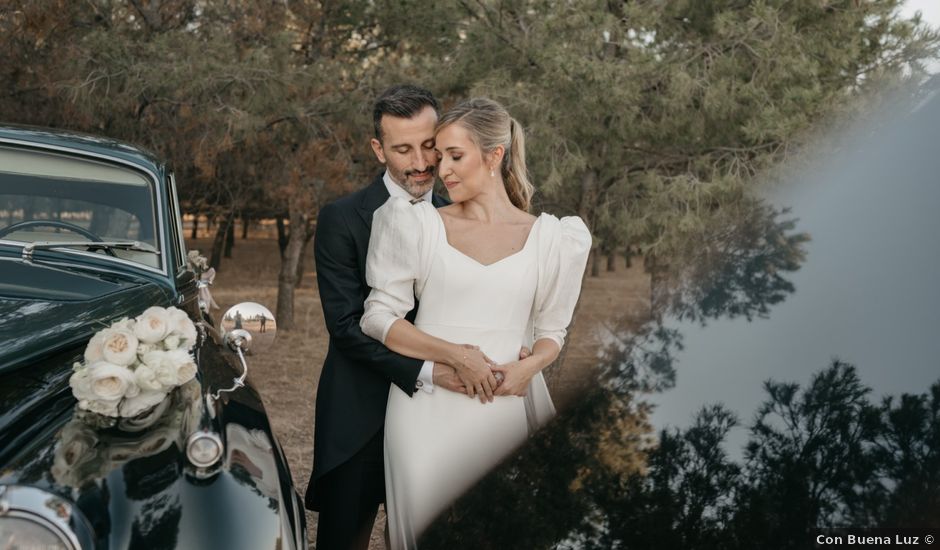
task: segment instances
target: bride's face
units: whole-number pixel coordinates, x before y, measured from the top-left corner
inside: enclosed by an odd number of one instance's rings
[[[471,138],[471,133],[458,122],[442,128],[436,136],[435,148],[439,155],[438,174],[448,191],[450,198],[453,202],[462,202],[472,198],[485,191],[495,183],[494,177],[490,176],[490,169],[486,161],[491,161]]]

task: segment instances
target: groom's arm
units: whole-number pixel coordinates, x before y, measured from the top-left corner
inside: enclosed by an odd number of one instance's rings
[[[347,358],[377,371],[394,383],[409,395],[413,394],[424,361],[411,358],[392,352],[379,342],[362,333],[359,322],[364,312],[363,288],[360,282],[358,260],[355,244],[345,218],[334,203],[324,207],[319,213],[314,243],[318,286],[325,322],[333,343]]]

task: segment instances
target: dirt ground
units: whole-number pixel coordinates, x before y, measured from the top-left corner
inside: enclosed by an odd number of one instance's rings
[[[320,370],[326,353],[328,340],[317,290],[312,253],[307,254],[302,282],[295,295],[295,317],[298,327],[292,331],[279,331],[276,344],[265,356],[251,358],[249,380],[261,391],[275,432],[286,453],[297,490],[303,495],[312,466],[314,407]],[[561,412],[583,385],[592,383],[592,371],[600,345],[598,339],[613,318],[625,315],[640,322],[649,312],[649,279],[637,260],[630,269],[625,269],[622,258],[615,273],[602,272],[599,278],[586,277],[573,326],[569,333],[563,364],[553,366],[547,377],[556,406]],[[275,313],[279,257],[276,240],[268,238],[250,238],[246,240],[237,239],[231,259],[224,259],[211,292],[222,309],[212,313],[217,320],[229,306],[242,301],[253,301],[265,305]],[[372,550],[384,549],[384,513],[380,510],[370,544]],[[315,547],[317,520],[315,512],[307,512],[308,534],[311,548]],[[211,248],[210,239],[197,239],[186,242],[190,250],[197,249],[207,255]]]

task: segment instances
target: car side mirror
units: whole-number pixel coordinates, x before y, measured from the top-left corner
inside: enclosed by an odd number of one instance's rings
[[[276,337],[277,329],[276,321],[270,310],[263,305],[253,302],[243,302],[229,308],[221,319],[220,325],[224,340],[233,352],[240,350],[249,355],[257,355],[270,349],[273,345]]]
[[[243,369],[241,375],[233,381],[233,387],[219,390],[206,396],[210,415],[215,415],[215,404],[220,398],[223,393],[230,393],[244,386],[248,371],[245,355],[257,355],[271,348],[276,336],[276,321],[272,313],[266,307],[254,302],[242,302],[232,307],[222,316],[220,324],[223,341],[238,357]]]

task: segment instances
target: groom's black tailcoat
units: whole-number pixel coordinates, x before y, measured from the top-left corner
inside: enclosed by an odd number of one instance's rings
[[[381,174],[367,187],[325,206],[319,213],[314,245],[319,294],[329,335],[329,349],[322,370],[317,391],[315,421],[314,466],[305,497],[306,508],[320,510],[324,488],[317,484],[324,476],[352,458],[383,428],[390,383],[394,383],[409,395],[413,394],[423,362],[394,353],[375,340],[362,333],[359,324],[370,289],[366,283],[365,270],[373,213],[390,198]],[[447,201],[435,195],[431,200],[435,207],[446,205]],[[413,319],[417,306],[405,318]],[[381,492],[385,487],[373,488]]]

